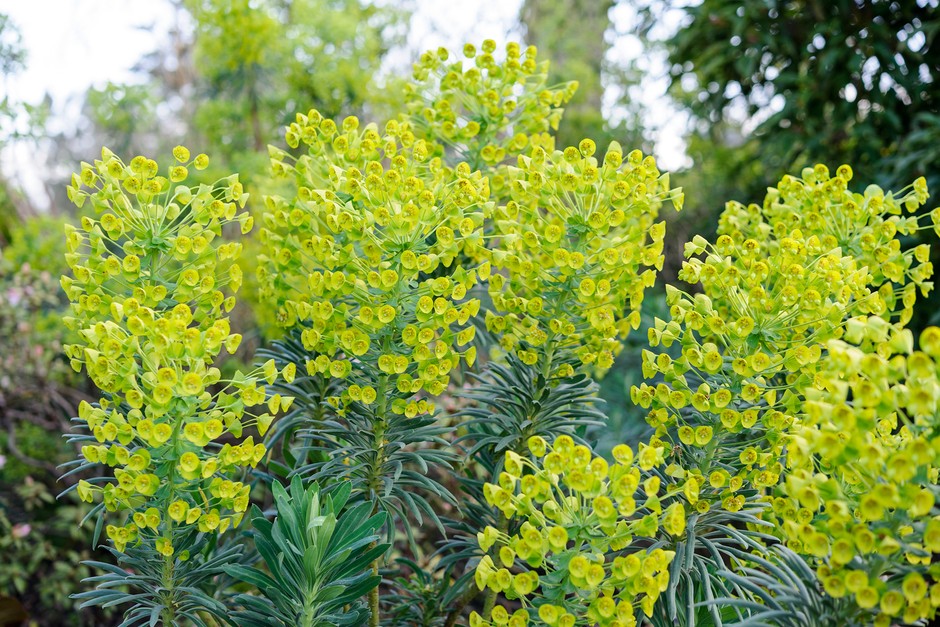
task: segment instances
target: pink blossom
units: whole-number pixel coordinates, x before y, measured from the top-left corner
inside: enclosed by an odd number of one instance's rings
[[[31,533],[31,526],[26,523],[21,523],[16,525],[12,529],[12,533],[13,537],[19,539],[24,538]]]

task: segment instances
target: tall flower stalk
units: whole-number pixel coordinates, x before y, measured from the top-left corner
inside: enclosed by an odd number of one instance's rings
[[[264,384],[278,377],[272,362],[260,369],[225,380],[215,363],[222,351],[234,352],[242,337],[231,332],[228,316],[243,277],[236,261],[242,244],[224,241],[221,229],[230,222],[240,225],[243,233],[251,229],[252,217],[238,209],[248,200],[236,175],[208,184],[186,185],[190,167],[199,170],[208,166],[208,158],[201,154],[192,159],[186,147],[174,149],[175,164],[162,176],[155,161],[139,155],[126,164],[106,149],[94,164],[84,164],[69,186],[69,196],[79,208],[90,204],[95,217],[83,217],[80,228],[67,228],[68,263],[73,275],[61,280],[71,303],[71,316],[65,320],[80,341],[65,348],[74,369],[84,369],[103,395],[97,403],[79,406],[79,420],[91,435],[83,436],[79,469],[100,473],[94,479],[81,481],[75,486],[82,500],[97,504],[93,511],[107,519],[106,534],[117,552],[155,550],[163,562],[158,591],[154,592],[164,624],[174,624],[185,615],[185,592],[177,589],[177,565],[189,558],[194,534],[222,533],[240,523],[249,503],[249,486],[239,479],[244,469],[255,467],[267,452],[253,434],[263,435],[275,413],[289,408],[290,399],[266,394]],[[293,378],[292,366],[282,373],[286,380]]]
[[[305,446],[329,454],[294,470],[324,481],[348,478],[355,498],[365,498],[397,520],[436,514],[426,499],[431,495],[454,502],[447,490],[433,478],[404,465],[448,464],[452,456],[427,444],[443,445],[445,429],[435,423],[433,398],[444,391],[461,361],[472,365],[476,359],[475,328],[467,323],[479,311],[480,301],[468,294],[478,280],[488,277],[489,263],[467,269],[455,260],[480,249],[487,181],[463,163],[451,169],[431,153],[433,146],[417,138],[407,122],[388,121],[381,133],[374,123],[361,128],[358,118],[348,117],[338,126],[313,110],[288,126],[285,140],[293,149],[302,145],[307,153],[295,159],[274,150],[274,171],[288,178],[294,197],[268,196],[262,239],[269,249],[258,272],[264,294],[283,326],[291,330],[307,351],[300,366],[310,375],[335,380],[336,396],[315,400],[333,406],[337,420],[307,426]],[[378,624],[378,589],[371,596],[372,624]]]

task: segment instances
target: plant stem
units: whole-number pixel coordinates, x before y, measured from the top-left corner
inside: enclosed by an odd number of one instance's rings
[[[494,590],[488,588],[484,600],[484,604],[482,612],[482,617],[484,621],[489,621],[493,608],[494,608],[497,594]]]
[[[313,609],[315,596],[318,590],[315,588],[309,591],[302,610],[300,627],[312,627],[314,615]]]
[[[386,428],[387,399],[388,375],[382,375],[378,382],[377,398],[378,404],[375,415],[374,432],[374,450],[375,454],[371,480],[371,487],[374,498],[379,492],[381,471],[384,460],[384,439]],[[370,627],[378,627],[380,622],[379,609],[379,585],[369,591],[369,605],[371,613],[370,622]],[[372,571],[374,575],[379,576],[379,556],[372,562]],[[373,501],[373,513],[377,512],[377,501]]]
[[[162,586],[165,591],[165,601],[163,610],[161,611],[162,623],[165,627],[175,626],[174,590],[175,586],[174,573],[175,559],[173,555],[164,555],[164,561],[162,579]],[[174,499],[175,491],[175,478],[176,470],[174,465],[170,463],[167,476],[169,489],[164,502],[164,518],[166,526],[163,533],[163,538],[171,547],[173,539],[173,520],[169,513],[169,508]],[[183,419],[176,419],[170,439],[171,450],[175,457],[179,457],[178,440],[179,431],[182,427]]]
[[[546,341],[547,346],[545,356],[545,360],[543,364],[541,373],[547,385],[551,374],[552,361],[554,357],[554,348],[552,344],[552,339],[551,337],[547,343]]]
[[[370,620],[370,627],[379,627],[380,622],[379,611],[379,586],[377,585],[369,591],[369,605],[371,613]],[[379,560],[378,558],[372,562],[372,571],[374,575],[378,576],[379,572]]]
[[[164,560],[162,580],[162,585],[164,589],[166,601],[161,612],[161,619],[163,627],[172,627],[175,623],[175,610],[173,604],[173,595],[172,591],[174,586],[173,575],[174,560],[172,556],[164,556]]]
[[[711,463],[717,451],[719,438],[717,433],[709,443],[706,448],[706,456],[700,465],[699,469],[706,477],[710,470]]]

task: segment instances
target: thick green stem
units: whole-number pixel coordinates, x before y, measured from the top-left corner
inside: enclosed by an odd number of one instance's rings
[[[370,627],[378,627],[380,622],[379,609],[379,586],[377,585],[369,591],[369,605],[371,613],[370,620]],[[374,575],[378,576],[379,572],[379,561],[377,558],[372,564],[372,571]]]
[[[162,586],[164,590],[165,599],[164,606],[161,612],[162,624],[166,627],[175,626],[175,601],[174,597],[175,581],[175,557],[171,555],[165,555],[164,560],[162,578]],[[170,463],[167,478],[169,488],[164,501],[164,517],[165,525],[163,533],[163,540],[172,548],[173,540],[173,519],[170,515],[169,509],[175,498],[175,478],[176,470],[174,465]],[[179,447],[178,436],[182,426],[183,420],[177,418],[170,439],[170,444],[173,456],[179,458]]]
[[[552,344],[552,339],[551,337],[547,343],[546,341],[547,346],[545,355],[545,359],[543,364],[541,373],[547,384],[551,374],[552,368],[552,363],[554,356],[554,348]]]
[[[164,557],[164,561],[162,579],[162,587],[164,588],[165,600],[163,608],[161,612],[161,619],[163,627],[172,627],[175,623],[175,611],[173,599],[174,578],[173,573],[175,559],[170,555]]]
[[[381,469],[384,462],[385,432],[387,427],[386,422],[386,417],[388,406],[388,376],[384,375],[379,378],[377,394],[378,407],[375,414],[374,433],[374,446],[375,456],[370,485],[374,499],[378,495],[381,485]],[[380,622],[379,605],[379,585],[369,591],[369,605],[371,613],[370,622],[370,627],[378,627]],[[378,577],[381,557],[377,557],[372,564],[372,572]],[[377,501],[373,502],[373,513],[377,511]]]
[[[699,468],[700,471],[706,476],[710,471],[711,463],[718,449],[719,438],[716,434],[708,444],[706,447],[706,455]]]
[[[497,592],[489,588],[484,599],[484,604],[482,612],[482,617],[484,621],[489,621],[493,608],[494,610]]]
[[[317,598],[320,591],[320,582],[315,578],[308,581],[309,587],[306,589],[303,601],[303,605],[299,619],[298,627],[313,627],[315,619],[317,606]],[[311,509],[308,514],[307,527],[307,538],[308,542],[315,542],[317,538],[316,534],[312,529],[313,519],[315,512]]]
[[[496,600],[498,593],[491,589],[487,589],[484,599],[484,603],[482,611],[482,617],[484,621],[489,621],[493,610],[494,609]]]
[[[312,627],[314,618],[314,600],[317,590],[315,589],[310,591],[302,609],[300,627]]]

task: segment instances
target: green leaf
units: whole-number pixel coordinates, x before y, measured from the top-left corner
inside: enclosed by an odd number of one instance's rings
[[[232,614],[236,624],[248,627],[264,625],[361,625],[368,614],[361,598],[380,583],[380,578],[371,574],[371,563],[387,551],[388,545],[379,543],[379,531],[386,521],[385,513],[372,515],[372,503],[360,502],[344,510],[351,490],[343,486],[323,499],[317,483],[304,487],[300,476],[294,476],[288,490],[274,482],[275,518],[269,522],[256,507],[251,511],[256,547],[271,576],[256,568],[238,567],[228,570],[234,578],[256,587],[260,596],[236,595],[235,600],[241,607]],[[266,616],[279,617],[273,624]]]

